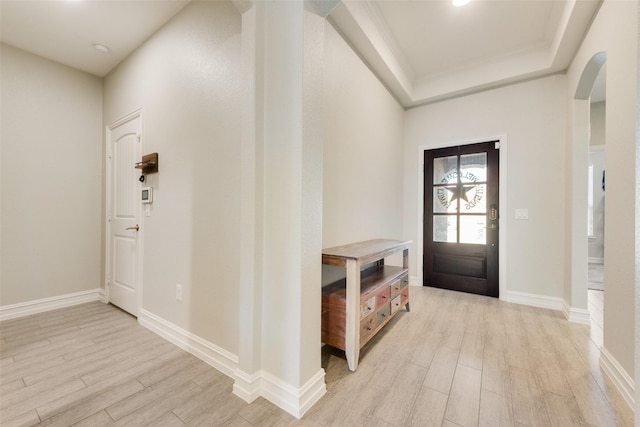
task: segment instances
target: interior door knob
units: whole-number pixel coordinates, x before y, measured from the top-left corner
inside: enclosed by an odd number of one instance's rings
[[[124,230],[132,230],[139,231],[139,226],[137,223],[135,226],[131,227],[128,227]]]

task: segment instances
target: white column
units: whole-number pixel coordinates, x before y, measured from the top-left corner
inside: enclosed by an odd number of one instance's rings
[[[588,154],[590,125],[590,105],[588,99],[574,99],[573,104],[573,137],[570,143],[568,156],[571,163],[567,196],[567,209],[570,216],[569,229],[570,237],[567,250],[570,259],[568,264],[571,290],[570,301],[569,320],[589,324],[589,315],[587,309],[587,293],[588,249],[587,226]]]
[[[261,395],[299,418],[325,393],[324,372],[320,365],[322,204],[322,93],[325,13],[319,13],[315,2],[291,1],[269,1],[249,3],[239,1],[235,3],[243,14],[243,74],[246,87],[243,127],[242,216],[243,231],[240,256],[242,260],[238,369],[235,376],[234,392],[249,402]],[[321,2],[322,8],[327,14],[336,2]]]
[[[264,171],[264,99],[263,68],[264,6],[258,1],[254,7],[250,2],[236,1],[236,6],[242,14],[242,74],[243,94],[241,168],[240,256],[239,311],[239,332],[238,368],[235,373],[234,393],[250,403],[261,395],[260,386],[261,355],[262,289],[262,265],[263,223],[264,203],[262,186]]]
[[[325,391],[323,370],[320,365],[321,237],[322,183],[322,110],[321,69],[323,51],[324,19],[307,11],[303,2],[276,2],[265,2],[264,72],[265,96],[265,158],[264,191],[265,196],[264,243],[263,369],[266,374],[265,397],[297,416],[301,416],[310,399],[318,399]]]
[[[635,144],[635,258],[634,274],[635,294],[635,351],[634,355],[635,365],[635,374],[634,378],[635,392],[635,425],[640,427],[640,8],[638,8],[637,19],[637,62],[636,73],[638,89],[636,93],[636,121]]]

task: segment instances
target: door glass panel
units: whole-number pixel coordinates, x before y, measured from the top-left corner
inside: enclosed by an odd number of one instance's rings
[[[460,155],[460,179],[462,183],[481,182],[487,182],[487,154],[484,152],[480,153]]]
[[[456,213],[458,205],[457,201],[455,197],[457,187],[448,186],[446,187],[442,186],[438,186],[433,188],[433,213]]]
[[[457,215],[433,215],[433,238],[434,242],[448,242],[457,243]]]
[[[438,184],[457,183],[457,156],[451,156],[447,157],[433,158],[433,183]]]
[[[461,185],[462,188],[460,202],[460,211],[463,213],[486,213],[486,184],[470,184],[466,185]]]
[[[460,215],[460,243],[475,244],[486,244],[486,216],[482,215],[470,215],[464,216]]]

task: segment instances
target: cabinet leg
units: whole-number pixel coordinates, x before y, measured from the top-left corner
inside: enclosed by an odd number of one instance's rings
[[[355,260],[348,259],[346,265],[346,300],[345,305],[346,311],[345,315],[346,319],[345,336],[345,352],[350,371],[355,371],[358,365],[360,336],[360,292],[361,288],[360,277],[360,264]]]
[[[409,303],[406,303],[406,309],[408,313],[410,311],[410,307]]]
[[[345,352],[349,369],[350,371],[354,372],[357,370],[359,358],[359,350],[358,350],[354,352]]]

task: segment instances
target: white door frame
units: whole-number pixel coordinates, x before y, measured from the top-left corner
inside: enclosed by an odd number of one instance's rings
[[[113,175],[111,158],[112,156],[112,148],[110,135],[112,130],[136,118],[140,118],[140,144],[141,152],[144,152],[143,147],[144,142],[142,129],[143,123],[142,110],[138,109],[117,120],[108,124],[105,129],[106,145],[105,154],[106,177],[105,200],[105,255],[104,259],[105,271],[104,283],[105,291],[105,304],[110,302],[109,288],[111,269],[111,211],[110,213],[113,195],[112,182]],[[142,215],[142,209],[141,204],[137,204],[137,214],[139,222],[139,230],[137,233],[136,252],[136,256],[138,260],[137,267],[137,312],[139,313],[142,306],[143,282],[143,267],[144,215]]]
[[[508,300],[508,292],[506,268],[507,264],[507,197],[507,138],[506,134],[490,136],[480,137],[458,141],[445,142],[429,145],[419,145],[418,150],[418,193],[417,197],[418,202],[417,247],[416,253],[417,279],[417,285],[423,286],[424,228],[424,173],[425,169],[424,160],[424,151],[478,143],[496,140],[500,142],[500,154],[499,207],[499,299]]]

